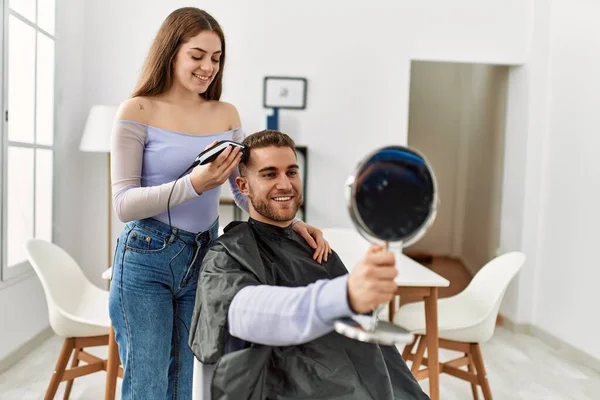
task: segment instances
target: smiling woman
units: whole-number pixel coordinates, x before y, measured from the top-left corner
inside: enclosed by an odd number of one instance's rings
[[[114,258],[109,310],[124,371],[122,386],[122,398],[192,398],[193,356],[188,346],[189,326],[196,297],[198,275],[205,253],[218,234],[220,186],[228,179],[238,208],[248,212],[248,200],[236,184],[241,153],[238,148],[229,147],[210,163],[196,166],[190,173],[182,176],[200,152],[222,140],[244,141],[244,136],[235,106],[220,100],[226,51],[224,34],[216,20],[203,10],[187,7],[173,11],[163,22],[147,57],[137,86],[131,98],[123,102],[118,111],[111,138],[111,176],[113,207],[120,220],[126,224],[118,240]],[[323,258],[328,248],[321,231],[298,220],[292,226],[314,249],[313,257]]]
[[[225,60],[225,41],[224,34],[220,26],[212,16],[204,11],[189,7],[174,11],[164,22],[156,37],[147,59],[136,90],[133,97],[161,95],[176,83],[180,84],[190,91],[210,100],[219,100],[222,90],[222,71]],[[165,79],[155,79],[158,75]],[[193,82],[195,76],[197,81]]]

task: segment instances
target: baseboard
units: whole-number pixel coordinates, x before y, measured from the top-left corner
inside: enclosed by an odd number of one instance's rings
[[[504,327],[514,332],[519,333],[528,334],[538,338],[559,352],[567,358],[574,362],[585,366],[595,371],[600,373],[600,360],[581,350],[571,345],[542,329],[532,324],[518,324],[505,317],[504,318]]]
[[[23,358],[32,351],[39,347],[42,343],[50,338],[55,335],[52,329],[49,326],[43,330],[32,338],[14,350],[2,359],[0,361],[0,373],[1,373],[7,370]]]
[[[478,271],[477,267],[463,256],[458,256],[460,257],[456,257],[463,265],[467,271],[471,276],[471,278],[475,276],[475,275]]]
[[[590,368],[600,373],[600,360],[577,348],[567,343],[544,330],[533,325],[531,328],[533,335],[538,337],[574,361]]]
[[[532,325],[530,324],[518,324],[513,321],[510,319],[504,316],[503,319],[503,326],[509,330],[516,333],[523,334],[527,334],[532,335]]]

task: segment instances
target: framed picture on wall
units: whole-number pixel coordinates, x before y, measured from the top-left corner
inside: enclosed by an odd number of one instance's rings
[[[307,82],[306,78],[296,77],[282,77],[268,76],[264,78],[263,97],[263,104],[265,108],[298,109],[306,109],[307,87]]]

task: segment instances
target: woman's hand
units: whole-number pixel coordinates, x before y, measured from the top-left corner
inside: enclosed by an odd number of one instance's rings
[[[229,146],[213,161],[204,165],[199,165],[194,168],[190,175],[192,185],[197,193],[201,193],[214,188],[223,184],[240,162],[242,153],[238,147],[233,148]],[[216,140],[209,145],[204,149],[209,149],[218,143]]]
[[[306,222],[300,221],[293,225],[293,230],[305,239],[306,241],[315,251],[313,255],[313,259],[320,263],[324,260],[327,261],[328,255],[332,253],[329,243],[324,238],[321,230],[305,223]]]

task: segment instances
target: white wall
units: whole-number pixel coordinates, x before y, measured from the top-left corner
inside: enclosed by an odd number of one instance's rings
[[[55,240],[77,259],[81,256],[82,244],[86,247],[94,246],[95,234],[93,229],[82,235],[78,224],[82,209],[80,183],[81,178],[80,157],[77,148],[84,117],[81,102],[83,95],[82,85],[84,80],[82,51],[84,43],[83,29],[85,25],[83,18],[83,2],[76,0],[57,0],[56,36],[57,42],[56,53],[57,67],[56,88],[57,92],[56,147],[55,173],[56,195],[54,200],[56,217]],[[0,327],[11,327],[0,332],[0,360],[18,348],[49,326],[45,297],[39,279],[33,274],[25,279],[14,282],[9,286],[0,289]]]
[[[507,293],[500,312],[518,324],[530,324],[600,360],[600,345],[597,340],[600,330],[597,315],[597,286],[600,274],[595,266],[597,227],[600,222],[600,214],[596,206],[600,192],[596,183],[600,174],[596,154],[599,142],[596,132],[600,120],[596,113],[600,103],[597,95],[600,85],[597,75],[600,65],[600,58],[595,50],[600,43],[600,28],[595,19],[600,10],[600,5],[592,1],[537,0],[531,53],[525,66],[511,70],[509,79],[506,156],[511,161],[505,164],[502,212],[501,250],[521,249],[528,255],[527,263]]]
[[[4,358],[48,327],[49,322],[45,299],[40,282],[35,276],[31,276],[10,286],[0,289],[0,323],[3,329],[0,333],[0,361]]]
[[[550,22],[550,0],[536,0],[531,36],[531,51],[524,66],[512,67],[509,72],[505,143],[505,156],[501,218],[500,251],[522,250],[527,256],[527,263],[507,290],[501,311],[506,317],[518,324],[533,324],[533,304],[538,284],[536,277],[537,270],[543,267],[539,262],[540,242],[543,233],[539,211],[542,197],[541,190],[541,179],[545,173],[543,163],[548,125],[548,106],[551,95],[549,82]]]
[[[511,161],[505,164],[502,207],[501,251],[519,249],[525,252],[528,258],[526,265],[509,288],[501,309],[502,313],[517,324],[534,324],[534,305],[538,289],[542,283],[538,278],[538,272],[545,267],[541,260],[542,250],[541,244],[545,234],[543,217],[540,211],[545,193],[542,186],[543,179],[546,175],[545,162],[549,125],[550,106],[553,95],[553,83],[550,75],[552,67],[550,55],[552,51],[551,18],[552,1],[544,0],[536,0],[536,10],[532,35],[532,49],[527,62],[523,67],[515,68],[510,71],[509,82],[506,141],[506,159]],[[566,289],[566,296],[577,288]],[[574,73],[579,73],[575,66]]]
[[[408,144],[424,153],[430,162],[438,180],[438,189],[441,202],[435,222],[422,239],[406,251],[456,257],[461,259],[472,273],[476,273],[484,264],[494,257],[499,244],[501,194],[508,67],[482,64],[431,62],[412,62],[411,75]]]
[[[597,18],[600,14],[600,4],[592,1],[554,0],[551,12],[550,91],[552,95],[549,107],[549,126],[545,168],[542,186],[543,207],[540,211],[541,218],[540,265],[535,276],[538,286],[533,308],[534,324],[576,347],[600,359],[600,328],[598,286],[600,271],[598,267],[598,228],[600,224],[600,165],[598,157],[600,142],[598,131],[600,124],[600,78],[597,73],[600,69],[600,26]]]

